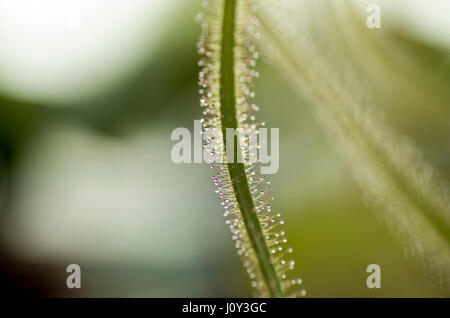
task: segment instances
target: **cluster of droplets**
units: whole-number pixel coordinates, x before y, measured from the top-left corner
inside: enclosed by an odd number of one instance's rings
[[[265,126],[265,122],[257,122],[255,114],[260,108],[252,101],[255,96],[253,79],[259,77],[259,73],[255,68],[259,56],[254,43],[259,37],[258,29],[259,21],[254,14],[257,8],[249,1],[245,2],[239,1],[237,11],[235,37],[235,69],[236,111],[242,156],[245,160],[245,171],[256,211],[274,267],[280,281],[283,292],[286,296],[306,296],[306,290],[297,288],[302,282],[301,278],[289,279],[287,273],[293,270],[295,263],[291,256],[293,249],[289,247],[285,231],[281,229],[284,223],[280,213],[272,210],[271,201],[274,199],[270,191],[270,182],[266,176],[259,175],[257,171],[260,166],[260,161],[255,154],[254,149],[259,149],[258,136],[258,127]],[[210,162],[211,168],[216,169],[217,173],[212,178],[222,205],[226,222],[230,229],[238,255],[242,258],[243,264],[257,296],[267,297],[269,294],[260,270],[258,261],[249,238],[234,192],[225,158],[220,109],[220,61],[222,17],[224,0],[202,1],[203,12],[196,16],[196,21],[200,23],[202,32],[197,46],[198,52],[201,57],[199,61],[199,84],[200,104],[203,110],[202,115],[202,134],[204,134],[204,148],[211,158],[223,158],[222,163]]]

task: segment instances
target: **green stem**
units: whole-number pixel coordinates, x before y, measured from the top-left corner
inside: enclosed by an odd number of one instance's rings
[[[251,243],[258,261],[260,269],[271,297],[283,297],[281,286],[269,253],[257,214],[249,187],[244,164],[238,163],[237,156],[237,137],[235,134],[234,139],[235,152],[233,162],[227,164],[230,177],[237,202]],[[222,38],[220,73],[220,103],[221,119],[224,147],[226,150],[226,128],[231,128],[236,129],[238,126],[236,115],[236,109],[234,56],[235,38],[235,23],[237,0],[225,0],[224,14],[222,30],[223,40]]]

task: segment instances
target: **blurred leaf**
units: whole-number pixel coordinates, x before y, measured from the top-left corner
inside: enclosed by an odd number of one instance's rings
[[[378,215],[405,245],[406,253],[419,259],[437,283],[443,287],[444,292],[450,292],[450,198],[447,185],[441,180],[434,168],[425,161],[420,151],[410,138],[398,134],[385,118],[381,105],[404,99],[423,102],[422,107],[441,109],[449,101],[444,79],[437,76],[420,60],[396,42],[389,32],[378,30],[379,34],[371,37],[363,19],[354,13],[354,8],[344,1],[317,1],[312,4],[301,3],[295,9],[291,5],[273,4],[267,2],[261,15],[264,35],[266,52],[286,74],[290,83],[296,87],[301,95],[311,101],[321,124],[325,129],[331,141],[347,162],[356,181],[363,190],[365,201],[376,208]],[[434,84],[424,86],[423,79]],[[421,76],[408,77],[404,74],[416,74]],[[303,18],[292,19],[295,14]],[[342,25],[345,20],[348,28]]]

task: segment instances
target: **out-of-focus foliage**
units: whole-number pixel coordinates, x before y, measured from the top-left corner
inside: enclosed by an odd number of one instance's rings
[[[400,135],[388,124],[381,106],[406,103],[408,107],[427,107],[446,113],[450,102],[449,81],[436,75],[427,59],[415,64],[409,44],[395,42],[398,35],[388,32],[373,37],[373,31],[365,26],[364,18],[357,12],[360,8],[343,1],[309,3],[305,0],[297,12],[291,6],[278,3],[266,3],[264,7],[268,9],[263,18],[263,24],[266,28],[265,43],[275,51],[277,61],[286,71],[302,95],[311,100],[316,109],[318,117],[336,148],[344,157],[352,170],[353,176],[362,189],[364,197],[370,205],[374,206],[395,235],[405,243],[406,252],[421,260],[429,273],[445,291],[450,289],[450,193],[448,187],[425,160],[411,139]],[[308,12],[305,16],[316,17],[320,15],[323,20],[293,19],[293,15]],[[306,29],[305,25],[313,25],[313,30]],[[321,34],[321,40],[317,41],[316,34]]]

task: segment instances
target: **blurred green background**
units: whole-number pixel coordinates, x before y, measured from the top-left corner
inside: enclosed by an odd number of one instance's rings
[[[192,129],[194,120],[199,118],[196,43],[200,29],[193,19],[200,9],[200,0],[117,1],[36,1],[39,5],[24,0],[14,1],[2,0],[0,8],[0,153],[0,270],[2,291],[6,293],[72,297],[225,297],[251,296],[251,292],[229,236],[211,178],[214,172],[205,164],[172,164],[170,132],[177,126]],[[258,67],[261,75],[256,84],[257,102],[262,108],[257,117],[272,127],[280,128],[280,171],[271,177],[275,208],[285,215],[287,236],[294,249],[295,275],[302,277],[309,297],[431,297],[443,295],[438,286],[430,281],[413,259],[406,258],[401,245],[363,202],[361,192],[353,181],[346,165],[329,142],[315,118],[312,106],[297,96],[273,61],[263,58]],[[427,0],[401,7],[383,2],[388,26],[378,36],[385,37],[406,49],[414,62],[426,67],[440,87],[436,102],[411,101],[396,93],[410,90],[407,80],[391,88],[389,95],[393,103],[380,105],[396,130],[416,140],[426,159],[436,167],[445,180],[450,180],[450,114],[449,105],[450,62],[448,33],[438,34],[433,27],[447,29],[448,16],[430,25],[430,12],[417,10]],[[72,263],[80,264],[82,271],[82,289],[67,290],[65,267]],[[365,268],[374,262],[382,267],[382,289],[367,289]]]

